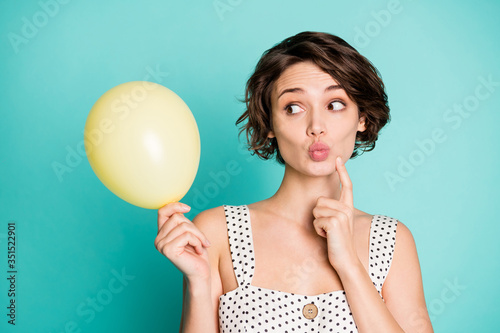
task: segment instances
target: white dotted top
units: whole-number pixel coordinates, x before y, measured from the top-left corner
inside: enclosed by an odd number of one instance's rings
[[[254,332],[357,332],[357,327],[351,313],[344,290],[339,290],[312,296],[302,295],[257,287],[251,285],[255,266],[254,251],[249,211],[247,205],[237,206],[224,205],[227,223],[228,235],[233,266],[238,284],[237,288],[224,294],[219,297],[219,328],[221,333]],[[395,244],[396,228],[398,220],[382,215],[374,215],[371,222],[370,233],[369,258],[369,274],[374,285],[381,296],[381,289],[391,264]],[[303,313],[304,305],[313,304],[317,310],[317,315],[311,319],[307,319]]]

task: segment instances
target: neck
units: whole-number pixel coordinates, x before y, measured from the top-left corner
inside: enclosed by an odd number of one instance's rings
[[[295,223],[302,224],[307,227],[311,228],[313,219],[312,210],[316,205],[317,199],[321,196],[334,199],[339,201],[340,195],[340,181],[337,171],[330,175],[321,177],[311,177],[298,173],[294,170],[286,165],[283,180],[279,188],[275,194],[267,200],[273,208],[274,212]]]

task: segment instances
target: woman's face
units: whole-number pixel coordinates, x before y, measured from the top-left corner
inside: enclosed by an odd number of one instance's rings
[[[335,158],[340,155],[345,163],[351,156],[354,148],[357,131],[365,131],[364,117],[359,118],[357,105],[348,97],[346,93],[331,76],[323,71],[312,62],[300,62],[289,67],[283,72],[274,85],[271,97],[272,101],[272,119],[273,131],[269,131],[268,138],[276,137],[280,152],[286,164],[298,171],[311,176],[324,176],[335,172]]]

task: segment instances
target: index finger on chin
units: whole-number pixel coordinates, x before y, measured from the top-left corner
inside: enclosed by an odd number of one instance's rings
[[[337,159],[337,169],[342,187],[341,190],[340,200],[339,201],[353,208],[353,196],[352,183],[350,178],[347,172],[345,165],[339,156]]]

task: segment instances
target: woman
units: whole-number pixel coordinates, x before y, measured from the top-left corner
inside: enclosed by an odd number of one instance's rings
[[[154,244],[184,275],[184,301],[180,332],[433,332],[425,303],[420,267],[414,241],[408,228],[398,220],[384,215],[371,215],[353,207],[353,188],[344,162],[374,148],[380,129],[389,121],[389,110],[383,82],[370,62],[342,39],[326,33],[304,32],[286,39],[264,53],[246,87],[246,112],[238,119],[237,124],[247,121],[244,127],[251,150],[263,159],[275,157],[285,168],[284,177],[278,190],[272,197],[249,205],[216,207],[200,213],[191,222],[182,214],[189,211],[189,206],[179,203],[170,203],[158,210],[158,235]]]

